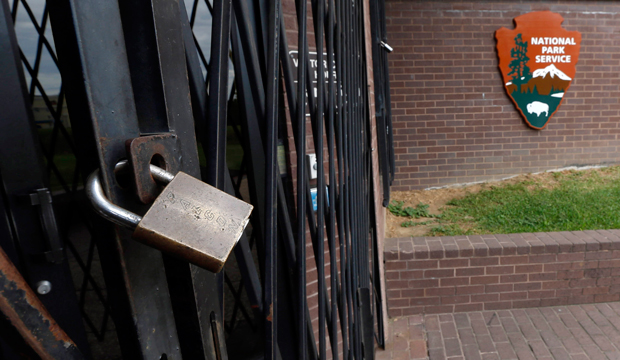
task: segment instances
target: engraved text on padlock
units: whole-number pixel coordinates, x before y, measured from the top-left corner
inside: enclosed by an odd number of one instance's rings
[[[226,193],[188,175],[180,171],[158,197],[138,225],[133,235],[134,238],[166,252],[173,253],[195,264],[215,272],[219,271],[236,243],[241,236],[248,221],[252,206]]]

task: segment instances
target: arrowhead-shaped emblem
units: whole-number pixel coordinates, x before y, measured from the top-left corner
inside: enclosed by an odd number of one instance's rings
[[[514,19],[516,26],[513,31],[503,27],[496,31],[497,49],[499,60],[499,66],[506,91],[529,126],[535,129],[543,129],[558,109],[575,75],[581,40],[581,34],[577,31],[568,31],[562,28],[563,16],[549,11],[527,13]]]

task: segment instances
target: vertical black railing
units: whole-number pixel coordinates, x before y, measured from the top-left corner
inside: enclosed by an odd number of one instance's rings
[[[306,13],[307,1],[297,1],[298,41],[299,48],[305,51],[299,51],[297,75],[298,82],[296,103],[292,102],[290,106],[295,108],[291,111],[296,127],[297,153],[297,166],[297,236],[297,257],[298,261],[297,268],[298,298],[297,312],[299,316],[298,329],[298,356],[300,360],[306,360],[308,348],[307,340],[308,326],[306,295],[307,291],[306,272],[306,242],[299,239],[306,239],[306,174],[305,170],[306,154],[306,94],[304,90],[306,86],[306,59],[307,18]],[[314,343],[309,345],[314,348]]]
[[[381,171],[383,187],[383,206],[388,206],[390,197],[390,186],[394,180],[395,168],[395,160],[393,146],[393,133],[391,115],[391,103],[387,54],[393,50],[387,43],[387,35],[385,17],[385,6],[384,1],[376,0],[370,0],[371,18],[371,35],[373,63],[373,70],[375,89],[375,105],[377,124],[377,134],[379,157],[379,163]]]

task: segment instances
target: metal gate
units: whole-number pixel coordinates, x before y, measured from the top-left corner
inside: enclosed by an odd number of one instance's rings
[[[86,356],[90,359],[85,333],[92,347],[105,340],[111,350],[117,341],[123,359],[222,359],[226,358],[305,359],[373,359],[375,346],[384,344],[375,201],[375,191],[382,191],[386,205],[393,172],[393,163],[383,2],[376,0],[281,1],[271,0],[112,1],[48,0],[46,4],[23,0],[1,0],[8,45],[2,48],[3,75],[13,75],[14,83],[1,82],[4,107],[13,108],[23,102],[19,116],[2,117],[4,144],[2,158],[27,159],[19,133],[30,139],[29,169],[0,167],[4,189],[4,209],[15,219],[10,230],[20,238],[0,244],[7,252],[16,247],[14,260],[24,274],[29,272],[19,253],[29,252],[25,241],[34,241],[46,253],[68,249],[78,298],[73,297],[67,263],[60,259],[52,293],[39,296]],[[115,171],[116,163],[129,157],[137,164],[155,163],[188,173],[255,205],[251,221],[224,273],[216,275],[131,240],[131,233],[106,222],[90,210],[83,193],[85,178],[99,167],[107,196],[115,203],[141,214],[150,206],[135,200],[130,179]],[[10,188],[10,175],[22,172],[37,181],[22,185],[30,190],[46,187],[54,196],[59,241],[42,236],[49,229],[22,235],[17,227],[22,218],[10,202],[19,190]],[[385,188],[373,189],[372,130],[366,67],[373,66],[380,168]],[[30,21],[36,32],[34,57],[19,48],[11,24],[19,25],[20,18]],[[63,79],[57,94],[49,95],[40,77],[42,67],[57,66]],[[36,100],[50,113],[51,124],[45,133],[35,127]],[[306,154],[316,154],[316,179],[311,178]],[[367,48],[365,27],[367,15],[372,25],[371,49]],[[0,348],[8,359],[16,350],[5,341]],[[99,258],[105,283],[96,275]],[[138,196],[148,192],[137,179]],[[366,53],[373,54],[373,65],[367,64]],[[29,275],[31,287],[41,276]],[[87,332],[77,319],[81,312]],[[70,124],[64,117],[66,100]],[[31,205],[30,216],[38,215]]]

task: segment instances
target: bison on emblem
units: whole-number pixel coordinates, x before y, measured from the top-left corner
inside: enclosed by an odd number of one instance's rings
[[[541,116],[539,115],[544,112],[546,117],[547,116],[548,116],[549,109],[549,105],[538,101],[535,101],[527,105],[527,109],[528,113],[533,114],[531,113],[536,113],[537,116]]]

